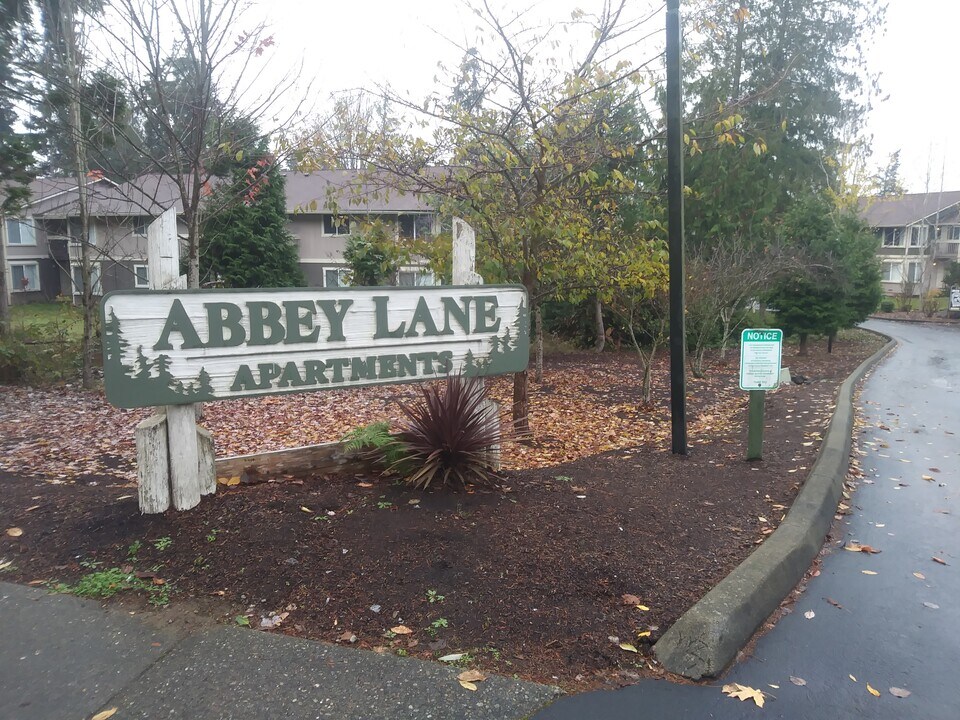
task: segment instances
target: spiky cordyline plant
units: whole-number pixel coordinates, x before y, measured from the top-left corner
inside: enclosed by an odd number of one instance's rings
[[[501,436],[497,425],[488,421],[487,391],[481,379],[449,374],[444,382],[421,387],[422,398],[412,403],[398,402],[407,419],[399,434],[399,439],[407,446],[408,454],[407,459],[413,469],[406,473],[406,483],[416,488],[425,488],[437,484],[444,486],[456,484],[463,486],[469,483],[491,487],[499,486],[499,481],[489,455],[489,449],[501,442]]]

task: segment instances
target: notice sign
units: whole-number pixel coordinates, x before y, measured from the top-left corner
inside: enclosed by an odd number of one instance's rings
[[[771,390],[779,387],[783,333],[778,329],[743,329],[741,337],[740,373],[740,388],[744,390]]]
[[[113,405],[127,408],[179,404],[259,395],[430,380],[459,372],[469,375],[494,375],[525,370],[529,357],[529,317],[526,291],[520,286],[443,287],[157,291],[119,291],[108,294],[102,301],[104,376],[107,398]]]

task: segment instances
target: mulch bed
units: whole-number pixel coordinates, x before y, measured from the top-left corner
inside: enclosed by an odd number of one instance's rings
[[[0,580],[74,582],[95,562],[152,571],[174,589],[171,611],[192,598],[217,598],[223,619],[245,615],[256,628],[273,613],[287,613],[273,631],[427,658],[467,652],[469,666],[578,689],[627,682],[656,669],[648,649],[673,622],[763,541],[783,517],[816,456],[840,382],[883,341],[858,330],[843,337],[828,356],[823,343],[811,343],[811,356],[800,359],[787,347],[783,363],[810,380],[768,394],[764,461],[744,463],[746,395],[738,390],[736,361],[713,365],[706,380],[690,379],[691,452],[687,458],[670,455],[666,366],[660,364],[654,407],[639,407],[639,376],[634,359],[626,353],[560,355],[549,359],[544,385],[532,385],[534,442],[504,446],[512,461],[502,491],[413,492],[380,477],[277,477],[261,484],[222,488],[190,513],[139,516],[130,471],[130,430],[138,415],[104,411],[95,395],[72,395],[70,390],[0,389],[0,528],[20,527],[20,537],[0,536]],[[63,394],[76,399],[85,415],[105,424],[92,450],[81,450],[75,436],[90,430],[64,431],[62,416],[43,417]],[[291,414],[294,402],[312,403],[324,393],[258,401]],[[229,444],[229,428],[214,430],[218,449]],[[208,405],[207,418],[216,418],[221,403]],[[129,547],[141,542],[135,561],[128,558]],[[494,394],[507,394],[507,381],[499,381]],[[399,625],[413,632],[393,635]]]

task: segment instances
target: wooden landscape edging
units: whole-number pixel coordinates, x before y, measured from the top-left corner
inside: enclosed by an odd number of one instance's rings
[[[324,473],[347,472],[370,472],[371,464],[356,454],[345,450],[342,442],[325,443],[245,455],[222,458],[215,461],[216,476],[220,478],[241,476],[245,473],[266,475],[278,473],[288,473],[315,472]]]
[[[785,519],[773,534],[670,627],[654,646],[654,653],[665,670],[696,680],[719,675],[802,578],[820,550],[832,524],[849,466],[854,415],[853,397],[856,384],[898,343],[890,337],[872,330],[867,331],[889,340],[883,347],[862,363],[841,385],[837,393],[835,409],[817,459]]]

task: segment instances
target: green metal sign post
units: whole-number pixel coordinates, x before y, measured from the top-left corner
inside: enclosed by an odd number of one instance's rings
[[[765,392],[779,387],[783,332],[778,329],[743,329],[741,337],[740,372],[739,388],[749,391],[750,395],[748,422],[747,460],[762,459],[764,420]]]

